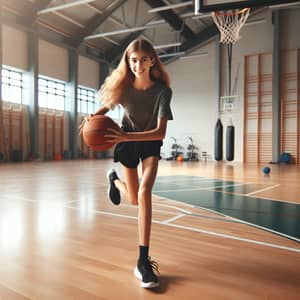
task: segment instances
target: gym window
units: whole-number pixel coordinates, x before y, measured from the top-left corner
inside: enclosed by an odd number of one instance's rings
[[[2,100],[8,102],[20,104],[22,104],[22,89],[23,83],[22,72],[18,71],[15,70],[9,67],[3,66],[2,67]]]
[[[66,86],[64,82],[55,80],[40,76],[38,80],[38,102],[40,107],[56,110],[62,110],[62,112],[65,108],[65,106]]]
[[[96,91],[85,87],[79,86],[77,89],[77,108],[78,112],[85,114],[90,114],[95,112],[96,108],[96,99],[95,101],[96,95]]]

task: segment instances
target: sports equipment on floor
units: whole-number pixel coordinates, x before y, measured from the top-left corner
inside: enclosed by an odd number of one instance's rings
[[[271,170],[270,169],[269,167],[265,166],[263,169],[263,173],[265,174],[269,174]]]

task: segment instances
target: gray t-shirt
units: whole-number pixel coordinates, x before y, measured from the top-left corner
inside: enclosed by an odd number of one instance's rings
[[[124,109],[124,113],[122,121],[123,126],[125,131],[144,131],[154,129],[157,127],[157,119],[164,117],[169,120],[173,120],[173,117],[170,106],[170,103],[172,95],[172,90],[168,87],[161,83],[157,82],[146,90],[136,90],[133,86],[129,86],[125,91],[123,95],[122,100],[120,103]]]

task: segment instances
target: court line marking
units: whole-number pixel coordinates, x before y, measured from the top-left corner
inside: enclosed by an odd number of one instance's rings
[[[240,223],[239,220],[227,220],[209,216],[207,216],[191,212],[181,208],[179,208],[175,206],[163,204],[155,203],[151,204],[156,205],[168,207],[177,210],[181,211],[183,216],[190,216],[208,219],[211,219],[219,221],[236,223]],[[15,195],[10,197],[6,195],[5,196],[6,200],[11,200],[15,198],[15,200],[22,200],[28,202],[35,203],[39,203],[42,201],[34,200],[18,196]],[[158,212],[166,214],[174,214],[178,216],[176,212],[168,211],[166,210],[154,209],[152,211],[154,212]],[[71,204],[76,202],[80,202],[82,200],[78,199],[80,200],[75,200],[63,202],[61,204],[64,208],[66,204]],[[121,204],[121,207],[127,207],[137,209],[138,207],[134,205],[126,204]],[[186,203],[176,202],[187,206],[193,207],[193,206]]]
[[[177,216],[177,212],[173,211],[164,210],[158,209],[152,209],[153,212],[158,212],[166,214],[176,214]],[[125,207],[134,208],[136,210],[138,209],[138,205],[122,204],[120,204],[120,207]]]
[[[216,232],[204,230],[182,225],[167,223],[169,224],[164,224],[171,227],[173,227],[180,228],[188,230],[206,234],[225,238],[230,239],[241,241],[243,242],[255,244],[264,246],[274,248],[300,253],[300,249],[271,243],[263,242],[255,240],[243,238],[231,235],[218,233]]]
[[[245,196],[250,196],[257,193],[269,190],[280,186],[280,184],[275,184],[277,185],[270,186],[256,191],[248,193],[249,194],[245,194]]]
[[[223,222],[240,223],[239,220],[229,220],[225,218],[221,218],[210,216],[203,215],[195,213],[192,212],[175,206],[157,203],[154,203],[153,201],[152,205],[155,206],[161,206],[170,208],[176,210],[178,210],[182,213],[178,215],[178,213],[174,211],[165,210],[157,209],[152,209],[153,212],[157,212],[167,214],[175,214],[176,216],[171,218],[177,218],[179,215],[183,217],[184,216],[188,216],[201,218],[206,219],[210,219]],[[121,204],[120,207],[125,207],[134,208],[136,211],[138,208],[138,206],[127,204]]]
[[[153,209],[152,210],[153,212],[157,212],[167,214],[172,214],[175,215],[173,214],[177,215],[177,212],[168,211],[168,210]]]
[[[175,216],[166,220],[161,222],[163,224],[168,224],[181,218],[187,215],[185,214],[179,214]]]
[[[196,208],[198,208],[203,209],[215,214],[218,214],[236,221],[238,223],[244,224],[258,228],[275,234],[295,241],[300,242],[300,239],[290,236],[280,232],[275,231],[271,229],[252,223],[247,222],[221,213],[204,207],[192,205],[189,206]],[[34,203],[38,203],[41,201],[25,198],[20,196],[12,195],[14,196],[9,196],[5,195],[4,197],[7,199],[14,199],[21,200]],[[183,204],[189,205],[189,204],[174,200],[164,197],[156,195],[155,194],[156,197],[170,201],[173,201],[178,203]],[[79,200],[75,200],[67,202],[62,202],[62,206],[66,207],[68,207],[64,204],[81,201]],[[191,213],[187,213],[187,215],[191,215]],[[167,212],[165,211],[160,211],[165,213]],[[279,201],[281,200],[276,200]],[[298,204],[300,203],[295,203]]]
[[[212,231],[205,230],[199,229],[192,227],[175,224],[169,223],[164,223],[164,221],[153,220],[152,222],[157,224],[162,225],[168,226],[176,228],[183,229],[191,231],[205,234],[219,237],[229,239],[240,241],[242,242],[254,244],[277,249],[286,250],[292,252],[300,253],[300,249],[271,243],[263,242],[255,240],[243,238],[231,235],[219,233]],[[93,212],[97,214],[100,214],[109,216],[118,217],[137,220],[138,218],[134,216],[131,216],[127,215],[101,211],[98,210],[88,209],[88,211]],[[79,210],[81,208],[76,208],[68,206],[64,206],[64,207],[75,210]]]
[[[265,197],[261,196],[259,198],[268,200],[277,201],[285,203],[297,204],[299,205],[300,203],[298,202],[286,200],[277,199],[269,197]],[[233,176],[227,175],[222,179],[219,180],[231,180],[235,179],[239,180],[243,180],[246,178]],[[247,176],[247,179],[257,179],[257,177],[249,176]],[[252,183],[257,184],[262,184],[264,183],[254,182]],[[235,193],[238,195],[244,195],[246,194]],[[249,197],[253,197],[255,196],[249,195]]]
[[[207,234],[209,235],[213,235],[230,239],[238,240],[251,243],[262,245],[269,247],[277,248],[300,253],[300,249],[285,246],[277,245],[279,244],[268,243],[250,239],[247,239],[230,235],[223,234],[199,229],[193,227],[189,227],[177,224],[165,223],[166,221],[161,221],[153,220],[153,223],[157,223],[173,227],[181,228],[189,230]],[[100,214],[132,219],[137,220],[137,217],[127,215],[101,211],[90,209],[88,211]],[[197,206],[195,206],[177,201],[166,198],[163,198],[169,201],[177,202],[181,204],[185,204],[192,207],[199,208],[215,213],[219,214],[231,219],[235,219],[235,218],[231,217],[215,211]],[[237,219],[237,222],[260,228],[260,226]],[[22,198],[22,200],[34,203],[39,202],[37,201],[26,198],[12,196],[18,198]],[[280,233],[277,235],[283,235],[288,238],[296,241],[300,242],[300,240],[296,238]],[[76,210],[81,210],[79,208],[68,206],[62,203],[63,207]],[[261,229],[277,233],[278,232],[262,227]],[[179,216],[184,216],[184,214],[180,214]]]
[[[300,239],[297,238],[268,228],[252,223],[236,218],[232,217],[222,213],[205,207],[194,205],[188,203],[180,202],[179,200],[175,200],[168,198],[156,195],[159,198],[163,199],[167,201],[170,201],[182,204],[186,204],[194,208],[201,209],[205,210],[211,213],[220,215],[228,219],[230,219],[235,221],[238,223],[239,223],[251,226],[256,227],[262,230],[264,230],[289,239],[295,241],[300,242]]]
[[[260,199],[262,199],[274,201],[285,203],[297,204],[298,206],[300,203],[298,202],[286,200],[277,199],[269,197],[259,196]],[[243,196],[247,195],[249,197],[253,198],[257,198],[256,196],[244,194],[238,193],[231,193],[231,194]],[[211,179],[213,182],[213,180],[228,181],[230,180],[233,181],[233,179]],[[263,183],[251,182],[253,183],[251,184],[265,184]],[[246,177],[249,178],[257,179],[257,177]],[[233,178],[234,178],[234,176],[228,176],[226,177]],[[228,193],[228,192],[223,191],[219,191],[219,192]],[[164,198],[164,197],[156,195],[156,196]],[[158,178],[165,177],[163,176],[159,177],[156,178]],[[193,180],[196,180],[196,178],[193,178]],[[163,182],[168,182],[167,180]],[[200,180],[201,182],[203,181],[201,180]],[[200,176],[199,178],[201,178]],[[237,182],[239,182],[238,180]],[[166,197],[165,199],[167,199]],[[154,190],[153,191],[154,193]]]
[[[251,193],[245,194],[239,193],[233,192],[235,193],[225,191],[217,190],[214,191],[216,192],[220,192],[226,194],[230,194],[240,196],[246,196],[250,198],[257,198],[265,200],[275,201],[277,202],[293,204],[300,205],[300,203],[292,201],[277,199],[269,197],[259,196],[252,195]],[[161,192],[159,191],[153,190],[153,194],[156,196],[161,198],[164,199],[175,201],[176,200],[166,198],[160,195],[155,194],[155,192]],[[168,190],[167,192],[177,191],[181,191],[179,190]],[[189,191],[193,189],[187,189],[185,190],[181,190],[184,191]],[[256,184],[252,182],[248,183],[244,183],[247,184]],[[203,188],[200,190],[205,190],[208,188]],[[194,189],[197,190],[199,189]],[[161,191],[164,192],[166,191]],[[181,203],[183,202],[178,202]],[[274,187],[273,185],[272,187]],[[210,188],[209,190],[211,190]]]
[[[82,199],[79,199],[77,200],[66,201],[62,203],[64,204],[68,204],[82,201]],[[87,198],[87,200],[88,200],[88,199]]]
[[[222,188],[233,187],[246,185],[257,184],[253,182],[247,182],[245,183],[238,183],[234,184],[224,185],[210,187],[206,187],[200,188],[202,187],[197,188],[183,189],[161,190],[153,190],[153,192],[158,192],[156,193],[163,192],[172,192],[181,191],[208,190],[212,190]],[[230,192],[231,193],[236,195],[249,196],[249,197],[253,195],[254,194],[268,190],[269,190],[277,187],[281,185],[280,184],[269,186],[268,186],[265,188],[258,190],[245,194]],[[216,192],[221,192],[228,193],[227,191],[219,190]],[[194,187],[191,185],[190,185],[190,186]],[[276,200],[279,201],[281,200]]]
[[[286,234],[284,233],[279,232],[272,229],[268,228],[255,224],[251,223],[246,221],[237,219],[238,220],[240,221],[240,223],[255,227],[256,227],[260,229],[265,230],[267,231],[278,235],[298,242],[299,243],[300,243],[300,239],[297,238]],[[232,218],[232,219],[236,220],[236,219],[236,218],[228,216],[228,218]]]
[[[235,220],[236,222],[247,225],[255,227],[259,229],[267,231],[275,234],[295,241],[300,242],[300,239],[274,230],[269,228],[265,227],[252,223],[246,221],[230,216],[224,214],[220,212],[217,212],[208,208],[203,207],[199,206],[193,206],[196,208],[200,208],[212,213],[216,213],[225,217],[229,219]]]
[[[161,206],[168,207],[172,209],[178,210],[180,211],[182,215],[187,216],[195,217],[204,219],[208,219],[223,222],[236,223],[240,224],[241,222],[237,219],[231,218],[228,216],[221,214],[220,214],[223,218],[211,216],[204,215],[186,210],[175,206],[157,203],[152,202],[154,207],[156,205]],[[153,209],[153,211],[155,211],[164,213],[169,212],[175,214],[176,214],[176,212],[172,212],[165,210]],[[186,203],[182,203],[193,208],[200,209],[200,207],[190,205]],[[137,206],[128,205],[124,204],[121,204],[121,206],[129,207],[133,207],[137,208]],[[217,214],[218,216],[218,212],[210,211],[208,211],[213,213],[211,214]],[[175,202],[177,203],[181,203],[182,202]],[[202,210],[206,210],[208,209],[204,209]]]
[[[4,195],[4,199],[9,200],[22,200],[27,202],[31,202],[38,203],[38,201],[36,200],[31,199],[24,197],[16,195],[8,196],[10,195]]]
[[[211,178],[203,177],[195,177],[189,178],[192,176],[186,176],[185,178],[179,177],[181,178],[174,178],[174,176],[171,177],[173,178],[165,178],[169,176],[158,176],[156,182],[174,182],[189,181],[211,181],[222,180],[220,179]]]
[[[240,183],[234,184],[236,183],[227,185],[216,186],[207,188],[203,188],[205,189],[210,189],[208,190],[212,189],[221,188],[226,187],[224,188],[229,187],[231,187],[240,186],[254,184],[251,182],[248,182],[244,183]],[[222,190],[221,192],[223,192]]]
[[[254,183],[237,183],[239,184],[222,185],[218,186],[204,187],[192,188],[186,189],[188,188],[183,189],[179,189],[165,190],[153,190],[153,193],[166,192],[172,192],[185,191],[189,191],[206,190],[213,190],[217,188],[233,187],[238,186],[253,184]],[[222,191],[217,191],[220,192],[224,192]]]
[[[192,188],[188,189],[187,188],[183,189],[179,189],[165,190],[153,190],[154,195],[155,193],[164,192],[178,192],[193,191],[202,190],[202,188]]]
[[[174,206],[166,204],[156,203],[152,202],[153,205],[156,205],[170,208],[180,211],[186,214],[191,214],[193,213],[189,211],[182,208],[181,208]],[[185,202],[184,204],[186,204]]]
[[[196,182],[209,182],[211,181],[216,182],[220,181],[223,182],[244,183],[245,181],[229,179],[227,179],[221,178],[223,179],[217,178],[208,178],[204,177],[188,178],[191,176],[186,176],[186,178],[173,179],[169,179],[161,180],[161,177],[158,176],[155,182],[156,183],[172,183],[176,184],[177,182],[180,183],[188,181],[193,183]]]
[[[221,218],[212,216],[202,215],[198,213],[193,212],[180,208],[176,206],[168,205],[167,204],[155,203],[153,201],[153,205],[157,205],[171,208],[176,209],[180,211],[187,216],[197,217],[201,218],[217,220],[218,221],[227,222],[240,223],[238,219],[228,220],[226,215],[221,214],[223,215],[221,216],[226,218]],[[200,207],[194,206],[190,204],[173,200],[170,200],[179,204],[184,204],[189,207],[198,209],[199,211]],[[218,214],[218,212],[212,211],[208,211],[213,214]],[[205,210],[204,208],[203,210]]]
[[[220,192],[225,194],[229,194],[239,196],[247,197],[257,199],[268,200],[276,202],[292,204],[300,205],[300,203],[299,202],[295,202],[286,200],[277,199],[269,197],[260,196],[250,195],[234,192],[235,193],[225,191],[215,190],[215,192]],[[161,197],[160,195],[159,197]],[[166,197],[165,199],[167,199]]]
[[[274,201],[284,203],[293,204],[300,205],[300,203],[298,202],[289,201],[285,200],[284,201],[280,199],[277,199],[268,197],[258,196],[253,195],[249,195],[246,197],[253,198],[257,198],[255,199],[259,198],[260,199]],[[236,194],[239,195],[245,196],[246,195],[240,194]]]
[[[212,182],[213,183],[217,183],[224,182],[226,185],[226,180],[219,180],[213,179],[199,180],[193,179],[195,180],[188,180],[189,182],[190,183],[186,184],[185,181],[188,181],[187,180],[173,181],[156,181],[157,184],[165,184],[180,185],[184,184],[185,185],[191,185],[199,183],[199,184],[204,183],[208,183]],[[230,184],[235,183],[234,181],[230,180],[227,180],[228,183],[231,182]],[[244,183],[242,182],[235,182],[237,183]]]

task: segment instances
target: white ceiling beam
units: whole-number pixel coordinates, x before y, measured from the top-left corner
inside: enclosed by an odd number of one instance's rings
[[[104,13],[101,11],[101,10],[94,6],[88,3],[85,3],[85,5],[93,10],[101,15]]]
[[[107,37],[104,37],[102,38],[109,42],[117,46],[120,46],[120,43],[114,40]]]
[[[204,13],[202,14],[202,13],[195,16],[192,17],[193,20],[205,18],[211,18],[211,14],[209,13]]]
[[[159,55],[160,58],[163,58],[177,56],[181,56],[185,54],[185,52],[181,51],[183,52],[178,52],[170,53]]]
[[[174,4],[163,6],[158,7],[148,10],[148,13],[153,13],[167,10],[179,8],[181,7],[193,5],[193,1],[186,1],[186,2],[175,4]]]
[[[88,7],[96,12],[100,15],[104,14],[103,13],[103,11],[92,5],[87,3],[88,4],[84,4]],[[110,16],[109,19],[110,20],[116,24],[122,27],[129,28],[126,26],[114,17],[112,16]]]
[[[250,20],[252,19],[245,21],[247,22],[243,25],[246,26],[260,24],[267,23],[267,20],[265,18],[259,18],[261,19],[256,19]]]
[[[186,18],[190,17],[195,16],[194,12],[189,12],[185,13],[178,15],[182,18]]]
[[[116,18],[112,16],[110,16],[109,19],[110,20],[117,25],[124,28],[124,29],[128,29],[128,27]],[[85,4],[85,5],[96,12],[101,15],[103,14],[103,11],[99,9],[93,5],[88,3]],[[179,15],[182,18],[186,18],[195,17],[195,14],[190,12],[191,13],[186,13]],[[200,14],[202,15],[197,18],[205,17],[209,17],[212,15],[208,14]],[[165,22],[165,20],[158,20],[161,22]],[[113,44],[117,43],[112,40],[111,40]],[[145,34],[144,36],[143,34],[142,37],[146,38]],[[152,40],[151,43],[153,43]],[[108,40],[107,37],[106,39]]]
[[[36,13],[39,15],[55,11],[59,10],[76,6],[89,3],[92,2],[96,1],[94,0],[79,0],[69,3],[67,3],[60,5],[55,6],[44,9],[41,10]]]
[[[55,11],[52,13],[54,14],[73,24],[81,28],[82,28],[86,27],[84,25],[69,17],[59,12]]]
[[[106,5],[105,10],[107,10],[114,6],[118,1],[119,3],[119,0],[115,0],[107,6]]]
[[[92,34],[94,35],[87,36],[83,39],[85,40],[88,40],[97,38],[101,38],[109,36],[116,35],[133,32],[138,31],[140,31],[153,28],[161,25],[165,25],[167,23],[164,21],[160,20],[158,21],[154,21],[149,23],[144,26],[137,27],[124,29],[120,30],[113,31],[104,33]]]
[[[154,50],[155,49],[169,48],[172,47],[181,46],[182,43],[181,42],[178,42],[174,43],[166,44],[158,45],[154,46]]]
[[[208,56],[208,52],[202,52],[204,53],[200,53],[188,55],[180,57],[180,59],[189,59],[201,57]]]
[[[54,12],[52,13],[68,21],[73,24],[78,26],[79,27],[83,28],[86,26],[78,22],[71,18],[70,18],[63,14],[58,12]],[[115,41],[114,40],[107,37],[104,37],[104,39],[113,44],[117,46],[120,46],[120,43]]]
[[[112,16],[110,16],[109,19],[110,20],[117,25],[124,28],[124,29],[128,29],[128,27],[116,18]],[[182,44],[180,43],[174,43],[172,44],[154,46],[158,48],[154,48],[157,49],[162,49],[174,46],[179,46]],[[96,12],[101,15],[103,14],[103,11],[99,9],[93,5],[88,3],[85,4],[85,5]],[[103,37],[103,39],[104,39],[111,42],[112,43],[119,46],[121,44],[107,37]],[[153,43],[154,42],[144,35],[141,36],[153,44]],[[165,22],[165,20],[161,20],[158,22]],[[137,2],[138,5],[139,1],[139,0]],[[136,11],[138,6],[137,4]],[[190,16],[190,15],[191,14],[187,15]],[[163,51],[165,51],[164,49]]]
[[[270,5],[269,8],[274,9],[281,9],[290,8],[291,6],[295,6],[299,5],[299,1],[295,1],[297,2],[290,3],[286,3],[274,5]]]
[[[127,26],[123,24],[123,23],[114,17],[112,16],[110,16],[109,19],[116,24],[122,27],[128,28]],[[103,11],[92,5],[88,3],[85,4],[85,5],[96,12],[101,15],[103,14]],[[186,18],[191,17],[196,15],[193,13],[185,13],[180,15],[178,15],[182,18]]]

